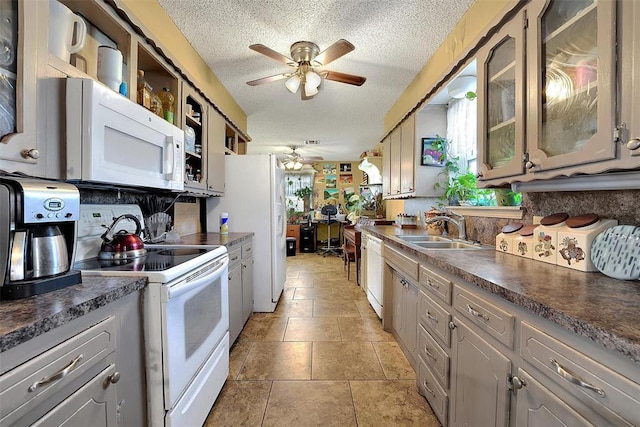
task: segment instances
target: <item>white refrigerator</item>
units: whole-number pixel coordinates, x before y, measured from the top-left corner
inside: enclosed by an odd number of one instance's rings
[[[286,222],[284,168],[274,154],[265,155],[239,155],[225,156],[225,191],[223,197],[211,197],[207,199],[207,229],[210,233],[219,231],[220,213],[229,213],[228,227],[229,232],[254,232],[253,252],[254,264],[253,284],[254,312],[273,312],[283,290],[286,276]]]

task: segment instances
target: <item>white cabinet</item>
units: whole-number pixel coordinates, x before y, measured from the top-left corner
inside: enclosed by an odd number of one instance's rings
[[[229,252],[229,272],[228,276],[229,286],[229,337],[230,343],[234,342],[241,332],[245,324],[253,312],[253,238],[242,243],[242,246],[234,249]]]
[[[225,154],[224,150],[225,132],[225,122],[223,117],[209,104],[208,115],[207,155],[207,189],[209,194],[219,196],[224,195],[225,183]]]
[[[398,197],[401,193],[401,147],[402,149],[401,127],[398,127],[391,133],[389,142],[390,144],[390,160],[389,167],[390,185],[388,193],[393,197]]]
[[[2,353],[2,374],[0,378],[0,425],[63,425],[96,425],[105,426],[126,425],[144,425],[146,421],[146,394],[144,386],[144,346],[140,308],[141,302],[140,292],[134,292]]]
[[[54,164],[47,156],[47,148],[42,139],[38,138],[37,130],[44,121],[38,113],[37,104],[37,86],[38,58],[48,55],[39,42],[46,37],[47,27],[42,25],[46,20],[46,11],[36,2],[22,2],[7,2],[0,10],[3,28],[7,30],[0,44],[1,52],[0,62],[0,170],[15,171],[41,176],[47,176],[47,162]],[[59,178],[59,169],[58,174],[53,178]]]
[[[416,146],[415,129],[415,114],[411,114],[404,121],[401,126],[400,145],[400,193],[404,195],[412,195],[415,190],[415,186],[414,182],[415,176],[415,151]]]
[[[418,290],[415,285],[403,277],[401,272],[394,271],[392,283],[393,295],[392,327],[394,332],[400,339],[402,344],[408,352],[408,358],[415,370],[418,364],[416,362],[417,344],[417,324],[416,320],[418,301]]]
[[[639,71],[633,65],[640,37],[633,16],[640,16],[636,2],[549,0],[534,0],[508,22],[478,51],[478,136],[479,186],[485,187],[581,174],[596,174],[614,170],[634,169],[640,166],[640,141],[626,145],[637,131],[637,84],[631,76]],[[617,33],[621,34],[618,44]]]

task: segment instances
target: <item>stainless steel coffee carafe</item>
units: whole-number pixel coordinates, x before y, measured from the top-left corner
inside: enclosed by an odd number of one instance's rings
[[[31,257],[33,268],[33,277],[38,278],[56,275],[62,273],[69,271],[69,255],[66,243],[65,238],[57,224],[40,227],[33,231],[31,241]]]

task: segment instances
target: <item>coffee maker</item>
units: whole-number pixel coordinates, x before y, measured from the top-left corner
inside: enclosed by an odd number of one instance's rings
[[[0,294],[2,299],[18,299],[52,291],[81,282],[80,272],[71,270],[74,260],[79,212],[79,190],[72,184],[29,178],[0,176],[0,276],[2,285]]]

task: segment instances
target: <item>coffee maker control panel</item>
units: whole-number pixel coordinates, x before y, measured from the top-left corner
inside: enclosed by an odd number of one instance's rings
[[[42,223],[68,221],[75,221],[79,220],[79,193],[77,188],[71,184],[48,181],[22,179],[20,182],[22,188],[23,220],[24,224],[35,223]]]

